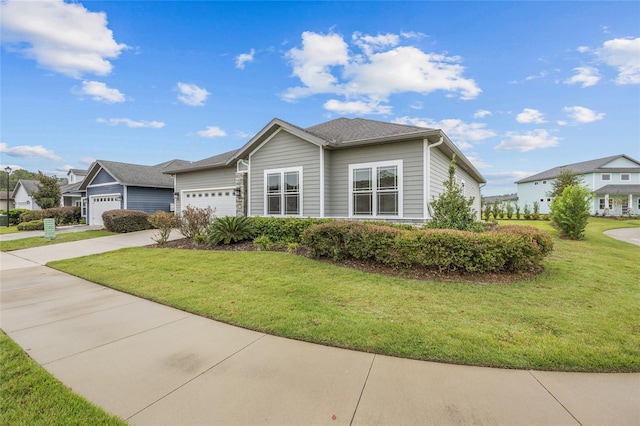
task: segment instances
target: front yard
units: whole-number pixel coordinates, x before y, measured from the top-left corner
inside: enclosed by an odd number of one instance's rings
[[[113,235],[116,233],[103,230],[91,230],[89,231],[57,234],[56,238],[52,239],[41,237],[32,237],[21,239],[0,242],[0,251],[11,251],[38,247],[83,240]]]
[[[603,230],[618,227],[640,226],[640,221],[615,221],[595,218],[590,220],[585,241],[569,241],[558,239],[548,222],[516,222],[541,227],[554,235],[555,251],[543,262],[544,272],[534,277],[517,279],[507,284],[431,281],[414,280],[366,273],[282,252],[246,252],[135,248],[77,259],[53,262],[50,266],[104,285],[213,319],[272,334],[329,345],[396,356],[461,364],[544,370],[628,372],[640,370],[640,288],[638,284],[640,247],[614,240],[602,234]]]

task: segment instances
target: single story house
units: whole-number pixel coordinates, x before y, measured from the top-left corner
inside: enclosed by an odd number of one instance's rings
[[[33,193],[38,191],[39,180],[35,180],[19,179],[10,197],[14,199],[15,208],[20,209],[37,210],[41,210],[41,208],[33,198]]]
[[[590,211],[591,215],[615,215],[640,214],[640,162],[626,155],[621,154],[603,158],[559,166],[517,181],[518,203],[522,209],[527,204],[531,209],[534,202],[539,202],[541,215],[550,213],[552,184],[555,178],[564,170],[569,170],[581,177],[583,183],[594,195]]]
[[[163,173],[167,168],[183,165],[189,163],[181,160],[173,160],[152,166],[148,166],[101,160],[96,160],[89,168],[85,177],[80,183],[78,190],[87,192],[83,202],[83,212],[86,216],[88,225],[103,225],[102,213],[109,210],[120,209],[139,210],[151,213],[158,211],[172,211],[174,184],[172,177]]]
[[[231,151],[188,164],[168,168],[163,172],[173,176],[175,184],[175,202],[177,214],[187,206],[215,208],[215,215],[282,216],[381,220],[421,223],[430,218],[429,203],[443,192],[443,182],[448,180],[448,168],[454,153],[457,160],[456,180],[463,186],[465,196],[474,198],[474,210],[480,215],[480,184],[487,182],[471,163],[441,130],[362,119],[339,118],[304,129],[279,119],[275,118],[238,150]]]

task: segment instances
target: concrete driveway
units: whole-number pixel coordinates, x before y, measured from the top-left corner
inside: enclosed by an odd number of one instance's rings
[[[623,241],[640,246],[640,226],[635,228],[625,228],[609,230],[605,231],[604,234],[616,239]]]
[[[316,424],[341,425],[526,425],[640,425],[640,374],[595,374],[510,370],[452,365],[403,359],[333,348],[271,336],[213,321],[126,294],[41,266],[49,259],[115,249],[126,246],[151,244],[150,231],[96,239],[48,247],[49,254],[37,249],[2,254],[0,309],[2,329],[37,361],[69,387],[110,412],[136,425],[305,425]]]

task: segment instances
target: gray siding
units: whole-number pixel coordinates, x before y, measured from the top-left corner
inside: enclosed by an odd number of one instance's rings
[[[91,185],[101,184],[105,183],[116,182],[116,178],[115,180],[106,170],[102,169],[100,169],[100,170],[94,178],[91,183]]]
[[[226,168],[205,170],[177,174],[176,179],[176,192],[187,190],[206,189],[228,187],[235,187],[235,180],[236,166]],[[181,210],[180,199],[178,199],[175,207],[177,213]]]
[[[127,186],[127,210],[139,210],[144,211],[150,214],[159,211],[169,211],[170,205],[173,201],[173,189]]]
[[[449,175],[448,171],[451,159],[445,155],[437,147],[431,149],[431,159],[430,163],[431,175],[429,202],[431,202],[438,197],[444,190],[443,182],[448,181]],[[464,195],[468,198],[474,197],[474,203],[472,208],[478,215],[478,219],[480,219],[481,205],[480,184],[466,172],[459,167],[456,167],[456,177],[465,181]]]
[[[316,145],[306,141],[285,131],[281,131],[251,155],[250,160],[251,169],[249,182],[250,190],[250,214],[254,216],[264,216],[264,171],[270,169],[276,169],[292,167],[303,167],[302,189],[303,193],[303,216],[314,217],[319,217],[320,213],[320,148]]]
[[[348,217],[349,187],[349,164],[397,160],[403,160],[403,218],[423,218],[423,140],[417,140],[408,142],[394,143],[334,151],[330,155],[330,167],[327,171],[331,190],[326,215],[333,217]]]
[[[86,195],[88,199],[93,196],[99,195],[114,194],[119,194],[123,195],[123,186],[118,184],[114,184],[112,185],[108,185],[96,187],[91,187],[87,188]],[[90,202],[87,202],[87,217],[90,218]],[[121,202],[120,208],[123,208],[122,200]],[[124,198],[121,199],[124,200]]]

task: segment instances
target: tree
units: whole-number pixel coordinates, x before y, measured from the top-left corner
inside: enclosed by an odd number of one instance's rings
[[[552,190],[549,194],[550,197],[555,197],[560,195],[566,187],[574,185],[583,185],[583,178],[573,171],[569,169],[562,169],[556,177],[552,183]]]
[[[588,223],[592,193],[585,187],[581,185],[571,185],[564,188],[561,194],[553,199],[551,206],[551,221],[559,229],[562,234],[571,239],[579,240],[584,238],[584,232]]]
[[[25,180],[37,180],[39,175],[36,173],[28,171],[24,169],[16,169],[11,172],[10,177],[10,190],[13,190],[17,184],[18,180],[22,179]],[[0,172],[0,190],[6,192],[6,188],[7,178],[6,173],[3,169]]]
[[[60,186],[59,186],[57,177],[48,177],[39,171],[38,179],[39,181],[38,190],[32,194],[34,201],[43,209],[58,207],[60,206],[61,194]]]
[[[476,214],[471,207],[474,201],[473,197],[466,199],[464,196],[462,187],[456,183],[455,179],[456,161],[454,154],[449,167],[449,176],[448,180],[443,182],[444,190],[442,194],[436,199],[430,203],[430,208],[432,220],[426,225],[431,228],[466,230],[473,230],[476,226]]]

